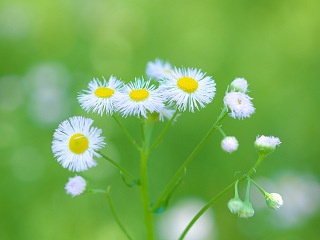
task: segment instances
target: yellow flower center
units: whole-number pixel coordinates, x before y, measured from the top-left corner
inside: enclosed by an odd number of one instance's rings
[[[136,101],[140,101],[144,100],[149,97],[149,92],[145,89],[141,89],[137,90],[132,90],[129,95],[132,100]]]
[[[70,138],[69,143],[69,148],[73,153],[77,154],[81,154],[87,150],[89,145],[89,142],[87,137],[80,133],[76,133]]]
[[[100,87],[96,89],[95,92],[94,92],[97,97],[102,98],[109,98],[114,94],[114,90],[110,88],[104,87]]]
[[[188,77],[183,77],[179,79],[178,78],[177,84],[179,88],[188,93],[192,93],[196,91],[198,87],[198,82],[192,78]]]

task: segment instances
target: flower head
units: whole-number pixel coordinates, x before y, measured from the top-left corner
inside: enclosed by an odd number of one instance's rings
[[[116,97],[115,105],[119,112],[125,117],[130,115],[147,118],[147,113],[159,112],[164,107],[162,95],[159,92],[155,85],[150,85],[150,80],[146,81],[142,78],[136,78],[134,82],[130,82],[129,84],[124,86],[123,91]]]
[[[247,94],[240,92],[230,92],[226,94],[224,98],[224,103],[227,108],[231,111],[229,114],[232,118],[236,118],[241,119],[249,117],[254,113],[255,109],[251,101],[252,99]]]
[[[166,75],[171,73],[172,69],[171,65],[169,62],[165,62],[159,59],[155,59],[155,61],[153,62],[148,62],[147,64],[146,73],[149,78],[161,79],[165,78]]]
[[[101,157],[96,151],[103,147],[105,144],[103,141],[104,138],[101,136],[102,130],[91,126],[94,120],[78,116],[76,116],[62,122],[55,131],[53,137],[52,147],[52,151],[54,155],[57,160],[64,168],[68,168],[68,170],[77,172],[86,170],[96,165],[96,163],[93,157]]]
[[[86,180],[80,176],[76,176],[72,178],[69,178],[69,180],[65,186],[66,193],[72,195],[73,197],[81,194],[85,191],[86,185]]]
[[[248,85],[247,81],[243,78],[236,78],[236,79],[232,81],[230,85],[231,91],[246,93],[248,90]]]
[[[266,155],[274,151],[276,147],[277,146],[281,144],[280,139],[276,137],[272,136],[266,136],[262,135],[257,137],[255,142],[255,146],[259,153],[262,154]]]
[[[215,81],[211,77],[207,76],[199,70],[190,68],[183,68],[179,69],[175,68],[171,73],[166,76],[161,87],[164,97],[168,100],[169,104],[177,107],[179,111],[186,111],[187,109],[193,113],[195,109],[199,110],[199,108],[204,108],[206,104],[210,103],[213,99],[215,95]]]
[[[244,201],[241,208],[238,212],[239,217],[244,218],[248,218],[253,216],[254,214],[254,210],[252,204],[248,201]]]
[[[280,208],[283,204],[283,200],[280,194],[276,193],[267,193],[265,197],[266,199],[267,206],[272,209],[276,210]]]
[[[222,140],[221,145],[222,149],[225,151],[230,153],[237,150],[239,145],[237,140],[236,138],[232,136],[227,136],[229,137],[226,137]]]
[[[78,95],[78,100],[81,106],[85,111],[90,112],[88,111],[96,112],[102,116],[105,112],[108,115],[112,115],[115,109],[113,104],[115,95],[117,94],[121,87],[122,87],[123,83],[115,78],[116,77],[111,76],[108,81],[105,80],[102,82],[97,79],[93,79],[88,85],[89,90],[85,90]]]
[[[230,199],[228,203],[228,207],[232,214],[233,213],[239,213],[239,212],[242,208],[243,202],[239,197],[235,197],[231,199]]]

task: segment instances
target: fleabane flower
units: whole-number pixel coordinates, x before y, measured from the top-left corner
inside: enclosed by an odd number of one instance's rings
[[[187,109],[191,112],[193,112],[197,109],[203,108],[212,101],[215,95],[216,88],[215,87],[215,81],[209,76],[205,76],[205,73],[202,73],[201,70],[190,68],[175,68],[171,73],[166,76],[163,82],[160,87],[165,97],[169,104],[174,106],[180,111],[186,111]]]
[[[272,136],[266,136],[262,135],[257,137],[255,142],[254,144],[259,154],[263,154],[266,155],[274,151],[277,145],[278,147],[281,143],[279,138]]]
[[[275,210],[279,209],[283,204],[283,200],[280,194],[276,193],[266,193],[265,197],[266,201],[268,207]]]
[[[253,99],[246,94],[241,92],[227,92],[224,98],[224,103],[226,107],[230,110],[229,114],[232,118],[237,119],[235,118],[241,119],[249,117],[255,112],[255,109],[251,101]]]
[[[92,111],[97,113],[102,116],[104,113],[108,115],[112,115],[115,111],[114,106],[114,97],[119,91],[123,84],[122,82],[118,80],[112,75],[107,82],[104,78],[103,83],[98,79],[94,79],[88,83],[88,90],[83,90],[83,92],[79,93],[78,97],[78,101],[83,109],[88,112]]]
[[[233,80],[230,85],[231,91],[246,93],[248,90],[248,85],[247,81],[243,78],[237,78]]]
[[[235,151],[237,150],[239,145],[237,139],[235,137],[231,136],[228,136],[224,138],[221,143],[221,146],[223,150],[230,153]]]
[[[231,213],[237,214],[241,210],[243,205],[243,201],[238,197],[233,197],[235,198],[230,199],[228,203],[228,207]]]
[[[100,136],[102,132],[102,130],[95,127],[91,127],[93,120],[88,118],[85,118],[81,116],[76,116],[68,119],[59,124],[58,128],[54,132],[52,144],[52,151],[54,155],[57,160],[64,168],[68,168],[68,170],[78,172],[86,170],[91,167],[96,166],[96,161],[92,158],[101,156],[96,152],[105,145],[104,141],[104,137]]]
[[[129,115],[147,118],[147,113],[151,113],[158,112],[164,107],[163,98],[158,90],[155,85],[150,84],[150,80],[146,81],[142,78],[136,78],[134,82],[130,82],[129,84],[125,85],[120,93],[117,97],[115,103],[115,107],[124,117],[131,116]]]
[[[244,201],[241,207],[238,211],[238,216],[241,218],[248,218],[253,216],[254,214],[254,210],[252,204],[248,201]]]
[[[86,187],[86,180],[80,176],[76,176],[72,178],[69,178],[69,180],[65,186],[66,193],[72,195],[73,197],[77,196],[81,194],[85,191]]]
[[[152,63],[151,61],[147,63],[146,71],[146,75],[150,78],[161,79],[165,78],[166,75],[171,73],[172,71],[171,63],[163,61],[159,59],[155,59],[154,63],[153,61]]]
[[[240,213],[238,212],[242,209],[243,205],[243,201],[240,198],[238,192],[238,179],[235,184],[235,193],[234,198],[233,198],[228,201],[228,207],[232,214],[233,213]]]

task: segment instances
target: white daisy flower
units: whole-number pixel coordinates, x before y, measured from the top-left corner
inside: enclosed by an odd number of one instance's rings
[[[53,137],[52,147],[52,151],[54,155],[57,160],[64,168],[68,168],[68,170],[77,172],[86,170],[91,167],[96,166],[96,162],[93,158],[94,156],[101,157],[96,151],[103,147],[105,144],[103,141],[104,137],[100,136],[102,132],[102,130],[91,126],[94,120],[78,116],[76,116],[62,122],[55,131]]]
[[[169,62],[165,62],[159,59],[155,59],[154,63],[153,61],[152,63],[151,61],[147,63],[146,74],[149,78],[162,79],[168,74],[169,74],[172,72],[172,68],[170,63]]]
[[[121,87],[122,87],[123,83],[115,78],[116,77],[111,76],[107,82],[103,77],[103,82],[99,81],[99,79],[93,79],[88,85],[89,90],[85,90],[78,95],[78,100],[81,106],[85,111],[90,112],[88,111],[96,112],[102,116],[105,112],[108,115],[112,115],[115,110],[113,105],[115,95],[116,95]]]
[[[175,68],[172,73],[167,75],[160,87],[163,94],[168,101],[170,105],[177,107],[179,111],[186,111],[187,109],[192,112],[194,112],[195,108],[198,110],[204,106],[212,101],[215,95],[215,81],[209,76],[207,76],[199,70],[190,68],[183,68],[179,69]]]
[[[73,197],[77,196],[81,194],[85,191],[86,187],[86,180],[80,176],[76,176],[72,178],[69,178],[69,180],[65,186],[66,193],[72,195]]]
[[[232,136],[227,136],[229,137],[226,137],[222,140],[221,145],[222,149],[225,151],[230,153],[237,150],[239,145],[237,140],[236,138]]]
[[[136,78],[134,82],[131,82],[123,87],[122,92],[116,97],[115,106],[121,114],[125,117],[130,115],[147,118],[147,112],[151,113],[158,112],[163,109],[164,105],[162,96],[158,90],[155,85],[150,85],[150,80],[146,81],[142,78]]]
[[[233,91],[245,93],[248,91],[248,85],[247,81],[243,78],[236,78],[236,79],[232,81],[230,85],[231,91]]]
[[[232,118],[236,118],[241,119],[249,117],[255,112],[255,109],[251,101],[252,99],[247,94],[240,92],[230,92],[226,94],[224,98],[224,103],[227,108],[231,111],[229,114]]]

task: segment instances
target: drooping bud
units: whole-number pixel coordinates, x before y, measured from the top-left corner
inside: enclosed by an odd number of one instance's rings
[[[283,200],[280,194],[276,193],[267,193],[265,196],[266,202],[268,207],[275,210],[279,209],[283,204]]]

